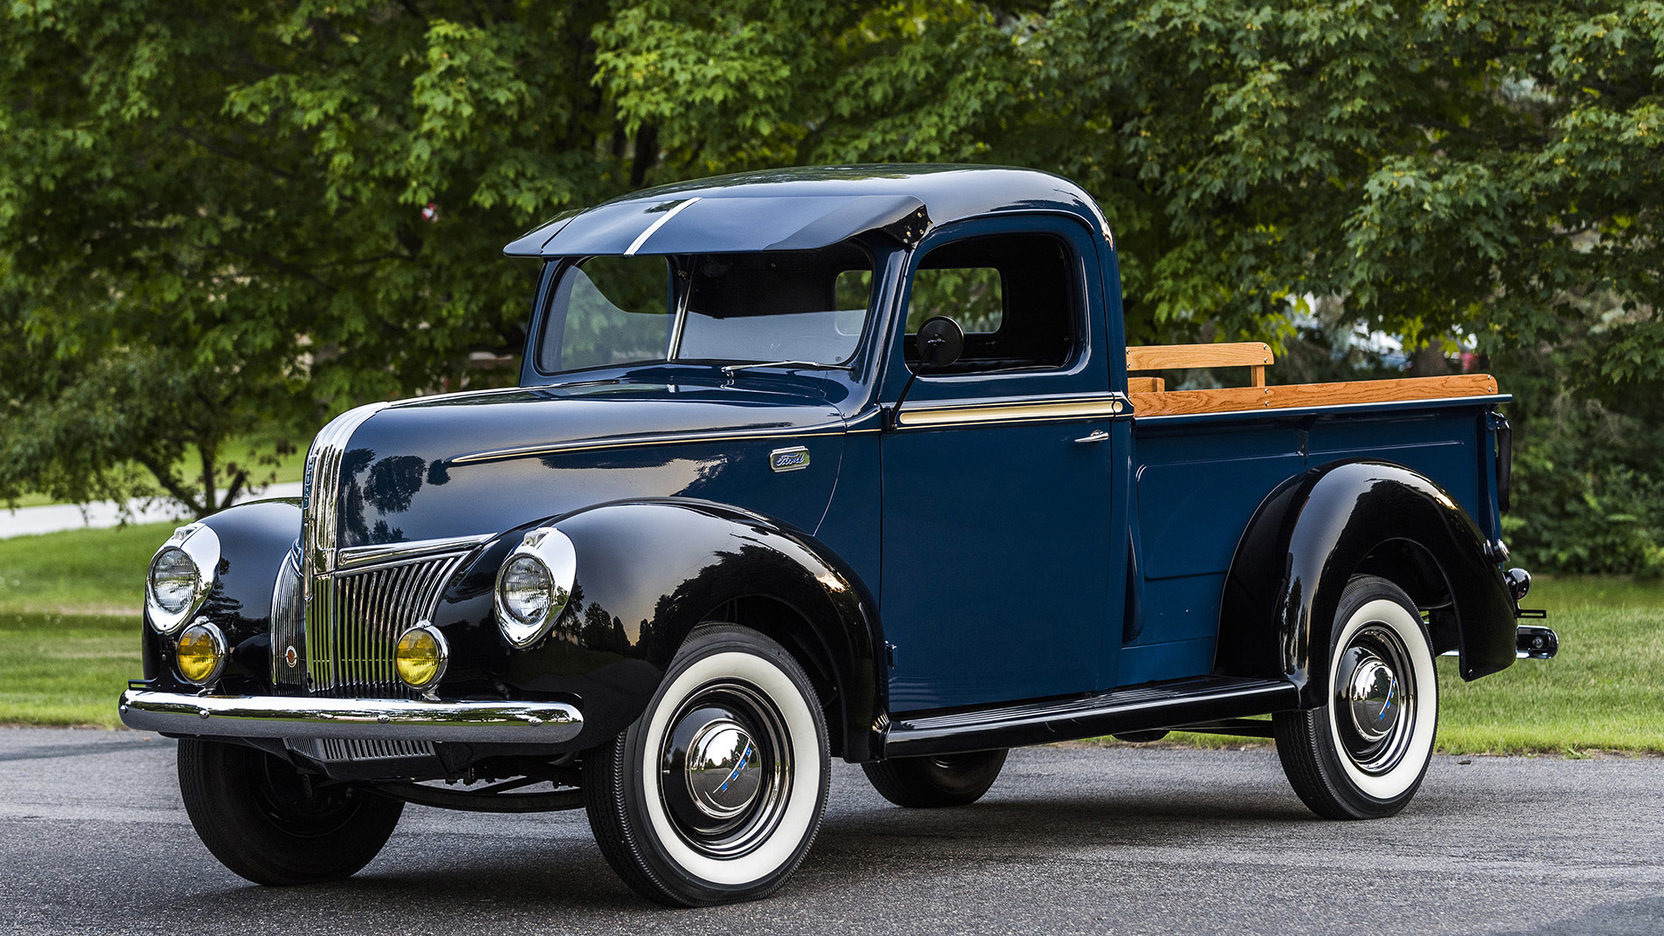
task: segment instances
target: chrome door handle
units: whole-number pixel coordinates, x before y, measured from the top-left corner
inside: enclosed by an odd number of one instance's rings
[[[1106,441],[1110,438],[1110,434],[1104,430],[1096,430],[1083,437],[1073,440],[1077,443],[1094,443]]]

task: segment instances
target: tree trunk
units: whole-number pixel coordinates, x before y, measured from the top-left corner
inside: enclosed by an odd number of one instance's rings
[[[1408,375],[1413,377],[1440,376],[1448,375],[1452,370],[1441,346],[1429,345],[1412,353],[1409,360]]]

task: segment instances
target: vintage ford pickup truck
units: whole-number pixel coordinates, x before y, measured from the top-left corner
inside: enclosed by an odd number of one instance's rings
[[[856,167],[755,173],[653,189],[559,218],[507,245],[507,255],[541,260],[519,387],[365,405],[335,418],[310,445],[301,499],[245,504],[179,529],[154,556],[145,595],[144,672],[119,702],[126,724],[176,737],[183,804],[206,846],[235,873],[267,885],[345,878],[376,856],[408,803],[484,811],[585,808],[605,858],[636,891],[663,903],[693,905],[759,897],[779,887],[806,856],[822,819],[831,756],[859,764],[884,798],[911,807],[970,804],[993,783],[1009,747],[1108,734],[1145,741],[1174,728],[1273,737],[1295,792],[1320,816],[1357,819],[1395,814],[1417,790],[1433,750],[1439,696],[1433,658],[1452,653],[1465,680],[1556,651],[1552,630],[1518,623],[1530,576],[1503,568],[1510,439],[1495,380],[1482,374],[1318,385],[1268,385],[1264,344],[1125,347],[1115,243],[1094,201],[1070,181],[1036,171],[966,167]],[[1239,387],[1167,391],[1162,372],[1233,367]]]

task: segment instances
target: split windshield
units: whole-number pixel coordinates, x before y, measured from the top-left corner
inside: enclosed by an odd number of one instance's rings
[[[671,361],[731,363],[801,362],[832,366],[847,364],[856,352],[871,304],[872,262],[865,252],[849,243],[812,251],[672,256],[599,256],[566,265],[552,295],[537,347],[537,370],[546,374],[617,365]]]

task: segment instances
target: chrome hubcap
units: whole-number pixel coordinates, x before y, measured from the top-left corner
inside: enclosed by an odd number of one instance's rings
[[[768,838],[783,817],[790,793],[789,737],[783,716],[769,699],[747,684],[719,681],[701,688],[680,705],[672,718],[659,752],[659,795],[678,836],[691,847],[712,857],[731,858],[750,852]]]
[[[1398,681],[1390,666],[1372,654],[1368,654],[1356,666],[1349,686],[1350,712],[1354,727],[1360,736],[1370,741],[1377,741],[1386,736],[1395,725],[1402,710],[1398,696]]]
[[[737,816],[755,800],[763,782],[759,753],[749,733],[738,723],[729,719],[719,718],[701,726],[693,736],[684,766],[684,779],[696,808],[713,819],[724,820]]]
[[[1415,673],[1407,648],[1394,630],[1381,623],[1369,623],[1358,629],[1340,651],[1335,671],[1332,714],[1344,755],[1361,771],[1376,776],[1395,769],[1403,759],[1414,732],[1417,715]]]

